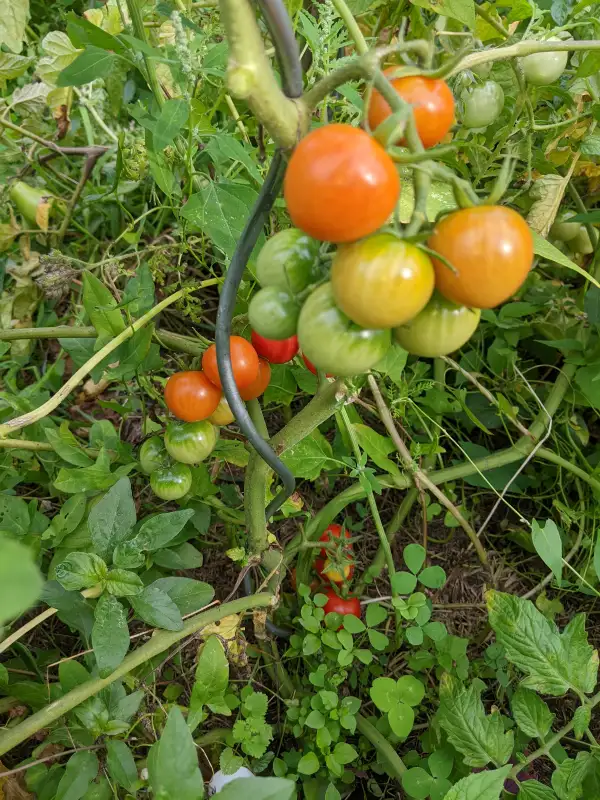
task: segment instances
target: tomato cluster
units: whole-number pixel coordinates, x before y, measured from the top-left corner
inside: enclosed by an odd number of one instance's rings
[[[343,585],[348,583],[352,579],[355,568],[354,550],[352,545],[350,532],[338,524],[333,523],[328,526],[319,539],[325,546],[320,549],[314,564],[314,568],[321,581],[330,586],[325,591],[327,602],[324,607],[326,613],[335,612],[341,615],[350,614],[360,617],[361,613],[360,604],[358,597],[339,594]],[[310,588],[319,588],[316,584]]]
[[[533,262],[533,239],[525,221],[512,209],[500,206],[479,206],[457,210],[437,222],[425,247],[401,238],[393,228],[384,228],[397,204],[400,192],[398,173],[388,152],[364,130],[337,123],[312,130],[298,145],[290,158],[284,181],[284,196],[295,228],[278,233],[268,241],[258,256],[256,276],[261,287],[249,304],[249,317],[257,344],[266,339],[280,342],[281,349],[270,343],[273,356],[285,361],[299,346],[308,369],[338,376],[350,376],[369,371],[385,354],[393,339],[410,353],[428,358],[448,354],[461,347],[477,330],[481,309],[491,309],[511,297],[525,280]],[[413,108],[417,131],[425,148],[440,143],[454,121],[454,100],[446,82],[437,79],[391,76],[391,85]],[[464,105],[467,126],[485,124],[500,112],[504,100],[501,88],[489,81],[471,92]],[[392,112],[386,100],[375,90],[368,101],[368,118],[371,128],[381,125]],[[319,241],[337,245],[328,275],[322,264]]]

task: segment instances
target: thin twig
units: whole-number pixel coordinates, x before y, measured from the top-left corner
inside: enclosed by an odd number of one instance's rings
[[[379,415],[403,461],[410,472],[418,489],[420,484],[434,495],[438,500],[454,517],[463,529],[471,541],[482,564],[487,565],[487,555],[475,531],[458,509],[415,463],[407,447],[399,434],[393,419],[380,391],[376,381],[373,376],[369,374],[368,381],[379,411]]]
[[[0,782],[2,782],[6,777],[23,772],[32,767],[49,762],[62,757],[76,753],[86,751],[92,751],[106,748],[104,743],[97,745],[87,746],[54,753],[49,756],[33,761],[9,771],[0,772]]]

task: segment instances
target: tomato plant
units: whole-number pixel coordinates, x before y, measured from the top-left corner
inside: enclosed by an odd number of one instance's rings
[[[178,418],[187,422],[193,422],[205,419],[215,411],[221,398],[221,392],[208,378],[204,372],[198,371],[175,372],[169,379],[165,387],[165,401],[170,412]]]
[[[319,242],[307,235],[299,229],[291,228],[281,231],[270,238],[262,248],[258,256],[256,264],[256,276],[262,287],[273,286],[293,294],[301,291],[316,278],[316,261],[319,249]]]
[[[234,379],[239,389],[252,385],[258,375],[259,363],[259,358],[251,343],[239,336],[230,336],[230,355]],[[202,358],[203,371],[212,383],[220,388],[221,384],[217,362],[216,347],[213,343],[207,349]]]
[[[298,343],[297,336],[294,335],[286,339],[280,340],[269,339],[259,335],[256,331],[252,331],[251,338],[252,343],[259,356],[264,358],[271,363],[278,364],[286,363],[292,360],[298,351]]]
[[[271,376],[271,369],[268,361],[263,358],[259,358],[259,372],[253,383],[240,390],[240,394],[243,400],[247,401],[256,399],[263,394],[270,382]]]
[[[446,260],[433,258],[437,289],[448,299],[458,304],[478,308],[493,308],[508,299],[518,290],[530,271],[533,261],[533,244],[531,232],[522,217],[512,209],[502,206],[482,206],[453,212],[436,225],[428,242],[429,247]]]
[[[180,463],[189,464],[196,464],[206,459],[214,449],[218,436],[217,429],[207,420],[188,423],[171,422],[167,426],[164,439],[165,448],[171,457]]]
[[[318,369],[340,376],[358,375],[373,367],[385,354],[391,343],[390,330],[365,330],[354,323],[336,306],[331,283],[325,283],[313,292],[303,305],[298,322],[298,340],[303,353]]]
[[[174,464],[162,466],[154,470],[150,476],[150,483],[152,490],[156,496],[165,501],[172,501],[181,499],[190,491],[192,484],[192,475],[189,467],[183,463],[174,463]]]
[[[355,243],[339,248],[333,261],[331,273],[331,283],[336,304],[352,321],[364,328],[388,328],[400,325],[414,317],[426,304],[431,296],[434,286],[434,270],[429,257],[416,247],[397,238],[393,234],[380,233]]]
[[[390,78],[391,85],[402,99],[413,107],[416,129],[425,148],[430,148],[442,141],[449,131],[454,121],[454,96],[445,80],[418,76]],[[373,130],[385,120],[391,113],[390,105],[377,90],[373,90],[368,107],[368,118],[369,126]],[[396,67],[385,70],[386,77],[395,72]]]
[[[504,92],[501,86],[495,81],[487,81],[482,85],[476,86],[463,94],[461,98],[463,106],[462,123],[466,128],[483,128],[493,123],[501,113],[504,105]]]
[[[450,354],[464,345],[471,337],[478,326],[481,313],[479,309],[456,305],[436,292],[426,307],[410,321],[394,330],[394,337],[400,346],[412,354],[432,358]]]
[[[296,147],[289,161],[284,181],[284,196],[293,224],[315,239],[333,242],[345,242],[354,241],[370,234],[383,225],[393,212],[400,194],[400,181],[394,164],[381,145],[362,130],[341,124],[331,124],[311,131]]]
[[[300,305],[296,298],[292,294],[273,286],[259,290],[249,303],[248,314],[249,322],[254,330],[262,337],[275,340],[286,340],[294,336],[296,332]]]

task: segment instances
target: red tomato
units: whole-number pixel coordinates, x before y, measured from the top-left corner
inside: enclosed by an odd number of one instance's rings
[[[230,336],[230,352],[234,378],[238,389],[250,386],[258,378],[259,364],[258,355],[250,342],[239,336]],[[208,378],[215,386],[222,387],[217,365],[216,344],[211,344],[202,357],[202,367]]]
[[[164,395],[167,406],[174,416],[186,422],[196,422],[208,418],[216,409],[221,398],[221,390],[212,383],[202,371],[184,371],[173,374],[167,382]]]
[[[442,261],[433,257],[437,288],[441,294],[453,303],[479,309],[491,309],[504,302],[514,294],[525,280],[532,266],[534,255],[532,234],[526,222],[516,211],[504,206],[479,206],[455,211],[442,219],[435,227],[427,243],[429,247],[455,268],[455,273]]]
[[[253,383],[239,390],[240,392],[240,396],[246,401],[252,400],[257,398],[263,394],[269,384],[271,376],[271,370],[269,362],[262,358],[259,361],[259,371],[257,376]]]
[[[351,242],[368,235],[384,225],[395,208],[400,192],[400,181],[394,163],[380,144],[363,130],[342,124],[329,124],[311,131],[296,147],[289,161],[284,182],[284,195],[293,224],[315,239],[333,242]]]
[[[346,539],[350,539],[351,535],[349,531],[338,524],[332,523],[326,529],[318,540],[325,543],[331,543],[342,537],[342,530]],[[326,548],[322,548],[319,553],[323,558],[327,558],[331,555],[331,551]],[[354,548],[350,542],[344,546],[344,550],[350,551]]]
[[[429,148],[439,143],[449,131],[454,121],[454,97],[445,80],[414,76],[391,79],[391,83],[396,91],[405,101],[413,106],[415,122],[419,136],[425,148]],[[371,95],[368,111],[369,126],[373,130],[391,114],[391,107],[378,91],[374,90]],[[395,70],[393,66],[385,71],[386,75]]]
[[[271,363],[278,364],[289,362],[298,353],[298,341],[295,335],[283,340],[274,340],[263,337],[254,331],[252,331],[251,338],[252,344],[259,356],[264,358]]]
[[[350,614],[360,618],[361,614],[361,608],[359,598],[355,597],[342,598],[338,596],[334,590],[330,589],[325,593],[328,599],[324,607],[325,613],[335,612],[343,615]]]
[[[310,360],[303,354],[302,353],[302,358],[306,366],[312,374],[317,375],[317,371],[316,369]],[[331,373],[326,373],[326,377],[334,377]]]

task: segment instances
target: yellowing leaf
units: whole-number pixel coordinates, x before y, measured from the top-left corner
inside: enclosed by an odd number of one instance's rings
[[[220,620],[220,622],[211,624],[202,629],[200,633],[201,638],[205,639],[213,634],[217,634],[222,640],[231,640],[236,638],[237,633],[240,623],[240,617],[237,615],[230,615]]]
[[[65,33],[58,31],[52,31],[45,36],[41,43],[41,48],[44,55],[39,61],[36,68],[36,75],[51,86],[55,86],[60,72],[70,65],[82,51],[76,48]]]
[[[0,45],[4,44],[10,50],[14,53],[20,53],[22,49],[27,21],[30,13],[29,4],[29,0],[0,0]]]

